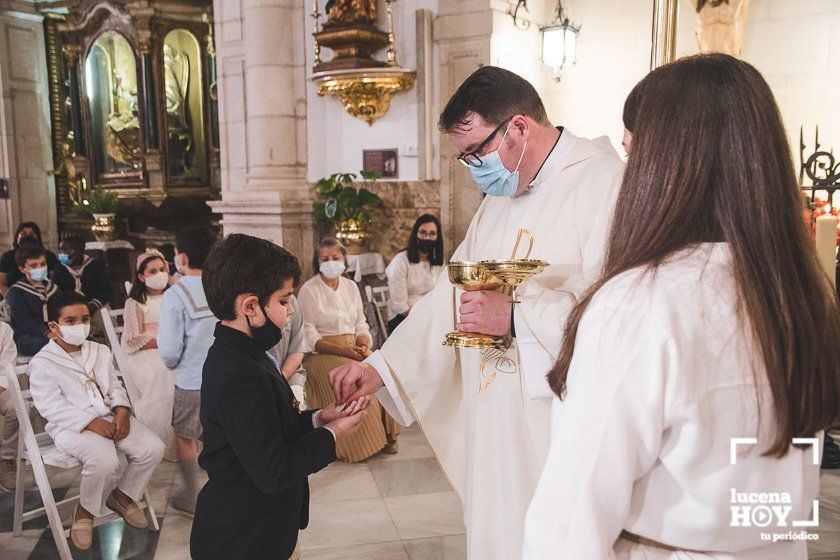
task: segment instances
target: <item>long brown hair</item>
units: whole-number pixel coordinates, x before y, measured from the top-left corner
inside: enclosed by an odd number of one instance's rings
[[[777,430],[767,455],[785,456],[794,437],[811,437],[837,419],[840,405],[840,311],[826,275],[821,270],[801,213],[800,192],[779,110],[767,83],[755,68],[726,54],[692,56],[659,68],[646,77],[634,133],[633,144],[617,202],[602,275],[571,312],[558,362],[548,376],[553,391],[563,397],[579,324],[594,294],[609,280],[626,271],[639,267],[654,269],[677,250],[705,241],[725,241],[731,250],[739,300],[737,309],[749,322],[772,393]]]

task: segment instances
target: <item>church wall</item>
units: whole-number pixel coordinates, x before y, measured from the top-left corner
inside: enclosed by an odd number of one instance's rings
[[[0,119],[0,176],[10,178],[9,199],[0,201],[0,246],[11,246],[13,231],[19,221],[36,221],[41,228],[45,244],[51,248],[57,248],[58,236],[54,180],[46,174],[52,167],[46,60],[42,16],[26,11],[19,11],[0,5],[0,80],[2,84],[2,115]],[[19,4],[18,9],[27,9],[27,4]]]
[[[791,144],[798,162],[799,129],[804,123],[807,143],[812,144],[814,126],[820,124],[820,141],[825,146],[840,149],[840,108],[836,93],[840,87],[840,75],[830,69],[840,66],[840,3],[832,0],[751,0],[746,21],[746,34],[742,58],[756,66],[768,81],[780,106]],[[619,152],[622,132],[621,113],[626,96],[632,88],[649,70],[650,50],[651,0],[601,0],[597,2],[566,0],[564,5],[571,19],[582,26],[578,46],[578,64],[557,84],[547,84],[544,92],[550,116],[554,122],[565,125],[576,134],[591,137],[608,135]],[[691,0],[681,0],[676,55],[683,56],[699,52],[694,33],[696,17]]]
[[[389,182],[378,182],[366,186],[384,200],[384,207],[376,221],[373,231],[372,245],[390,262],[394,255],[406,247],[409,235],[416,219],[423,214],[439,215],[441,202],[439,181],[415,181],[411,182],[391,181]],[[447,254],[451,254],[455,247],[446,247]]]

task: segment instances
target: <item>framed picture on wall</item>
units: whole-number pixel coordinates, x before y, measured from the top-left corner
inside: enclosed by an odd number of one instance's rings
[[[398,149],[379,149],[377,150],[363,150],[363,170],[378,172],[382,178],[399,178],[398,159]]]

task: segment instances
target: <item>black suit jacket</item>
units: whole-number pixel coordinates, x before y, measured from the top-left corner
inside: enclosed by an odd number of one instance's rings
[[[336,459],[334,436],[325,428],[312,429],[312,411],[300,413],[293,407],[293,394],[289,385],[262,349],[247,335],[219,323],[203,369],[200,418],[203,430],[204,447],[198,462],[209,474],[209,480],[199,494],[190,543],[191,555],[195,560],[284,559],[291,557],[300,530],[308,525],[309,491],[307,477],[323,468]]]

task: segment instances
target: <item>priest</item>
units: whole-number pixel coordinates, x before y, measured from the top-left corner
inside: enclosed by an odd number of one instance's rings
[[[439,126],[460,152],[459,157],[485,196],[452,260],[473,261],[511,258],[521,228],[530,231],[534,239],[531,257],[547,261],[551,266],[518,288],[516,301],[498,291],[456,292],[444,273],[433,290],[422,299],[382,348],[363,363],[346,364],[330,373],[338,402],[348,402],[359,395],[376,393],[386,410],[403,425],[419,422],[444,471],[464,503],[469,559],[508,560],[521,556],[524,517],[546,457],[549,441],[549,413],[552,394],[544,377],[557,357],[567,316],[579,296],[600,274],[605,243],[624,165],[607,139],[587,140],[551,124],[538,93],[526,80],[507,70],[486,65],[471,75],[458,89],[441,114]],[[514,337],[508,350],[453,349],[440,344],[455,326],[461,331]],[[527,242],[519,245],[522,258]]]

